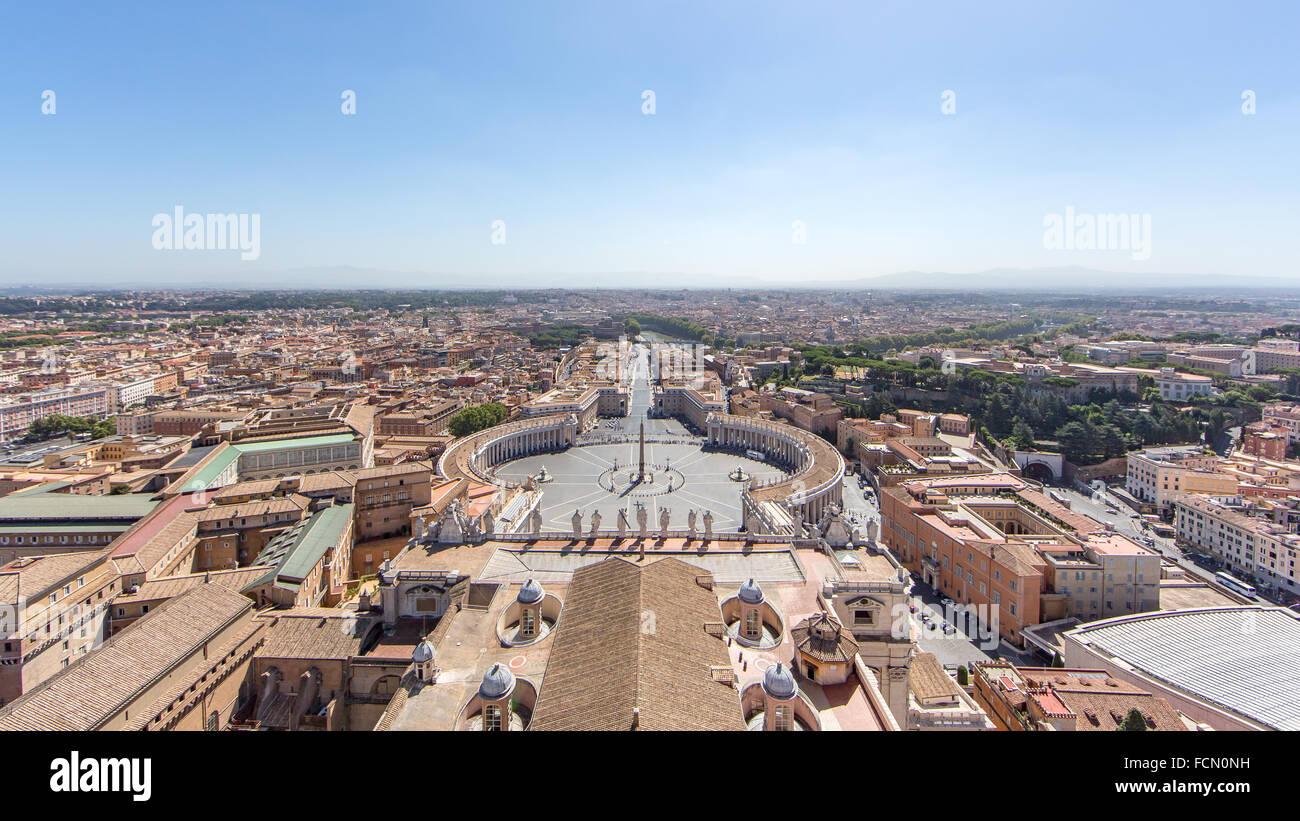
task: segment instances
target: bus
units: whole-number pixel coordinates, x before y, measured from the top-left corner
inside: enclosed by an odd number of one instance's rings
[[[1249,597],[1255,597],[1256,593],[1255,587],[1238,579],[1224,571],[1220,571],[1215,574],[1215,579],[1225,587]]]

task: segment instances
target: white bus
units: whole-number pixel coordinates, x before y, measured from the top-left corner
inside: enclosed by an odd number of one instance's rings
[[[1234,591],[1250,597],[1255,597],[1256,593],[1255,587],[1238,579],[1224,571],[1220,571],[1215,574],[1215,579],[1224,586]]]

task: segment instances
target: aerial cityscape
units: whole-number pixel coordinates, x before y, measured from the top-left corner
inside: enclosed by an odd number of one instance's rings
[[[0,730],[872,730],[1262,730],[1300,730],[1295,673],[1300,645],[1300,295],[1107,298],[878,291],[630,290],[115,292],[1,297],[0,593],[7,617],[0,674]]]
[[[1286,798],[1285,757],[1262,751],[1300,728],[1300,279],[1295,244],[1300,121],[1295,3],[820,0],[505,0],[492,4],[415,0],[93,4],[56,0],[6,8],[0,52],[0,742],[14,794],[60,814],[124,801],[187,811],[212,792],[216,811],[430,813],[430,791],[512,805],[561,759],[587,768],[551,779],[563,800],[607,812],[601,788],[682,805],[678,768],[747,754],[786,784],[810,762],[866,788],[870,811],[952,812],[1188,798]],[[856,779],[861,741],[850,732],[876,733],[865,779]],[[253,758],[259,772],[215,770]]]

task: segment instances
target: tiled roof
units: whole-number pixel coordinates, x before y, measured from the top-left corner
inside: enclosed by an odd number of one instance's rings
[[[256,658],[329,659],[343,659],[360,654],[369,629],[374,621],[369,618],[358,618],[356,612],[334,608],[298,608],[288,610],[272,611],[258,617],[272,621],[265,642],[256,654]]]
[[[932,653],[917,653],[913,658],[910,666],[909,687],[918,700],[923,703],[933,699],[958,699],[962,689],[947,673]]]
[[[841,624],[824,612],[806,618],[791,630],[791,641],[798,651],[820,661],[827,662],[847,662],[852,660],[859,650],[858,645],[849,632],[843,629]]]
[[[731,665],[722,642],[705,631],[704,624],[722,622],[716,596],[696,583],[704,572],[675,558],[665,558],[644,567],[615,557],[574,571],[530,728],[540,730],[625,730],[633,728],[633,710],[640,708],[635,727],[647,730],[744,730],[738,694],[733,688],[713,680],[710,667]]]
[[[253,607],[248,599],[216,585],[203,585],[168,601],[111,639],[0,711],[0,730],[93,730],[120,711],[154,681],[169,672],[232,621]]]
[[[140,601],[153,601],[172,598],[202,584],[209,583],[239,592],[250,586],[259,579],[265,577],[271,568],[260,566],[252,566],[231,570],[212,571],[201,573],[157,578],[143,583],[136,593],[118,596],[113,602],[118,605]]]
[[[0,603],[15,603],[19,595],[29,599],[41,596],[54,587],[60,586],[73,576],[80,575],[102,560],[107,550],[95,550],[21,558],[11,561],[0,573]],[[12,590],[12,597],[6,591]]]

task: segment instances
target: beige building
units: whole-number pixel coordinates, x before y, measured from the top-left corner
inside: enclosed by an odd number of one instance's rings
[[[1174,499],[1183,494],[1195,494],[1211,496],[1235,496],[1238,491],[1237,480],[1231,476],[1215,471],[1220,461],[1216,455],[1202,451],[1199,447],[1174,447],[1170,448],[1153,448],[1127,454],[1126,490],[1136,498],[1150,505],[1159,513],[1171,511]]]
[[[253,654],[262,641],[266,624],[255,618],[251,600],[217,585],[201,585],[169,601],[24,696],[0,710],[0,730],[57,731],[120,730],[217,730],[225,728],[247,694],[243,679]]]

